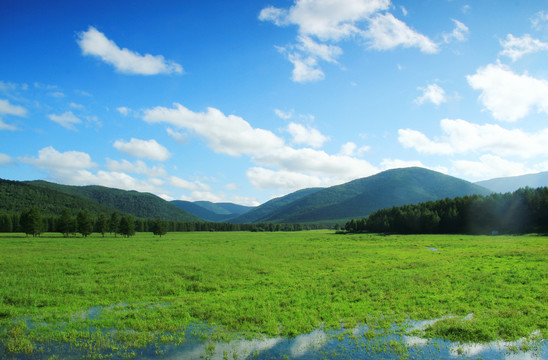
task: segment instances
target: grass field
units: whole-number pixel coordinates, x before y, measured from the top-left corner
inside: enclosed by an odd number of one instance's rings
[[[125,351],[153,344],[183,342],[185,329],[191,324],[214,326],[215,332],[203,331],[211,338],[227,337],[235,333],[248,335],[291,336],[310,332],[321,326],[327,329],[367,324],[373,329],[413,320],[446,318],[419,335],[465,342],[486,342],[497,339],[511,340],[528,336],[538,329],[546,339],[548,316],[548,236],[480,236],[446,235],[382,236],[373,234],[339,235],[325,231],[282,233],[214,232],[170,233],[160,238],[142,233],[129,239],[118,237],[61,238],[54,234],[46,234],[40,238],[28,238],[11,234],[0,234],[0,338],[5,354],[36,353],[42,345],[53,342],[82,348],[85,354],[96,354],[105,349]]]

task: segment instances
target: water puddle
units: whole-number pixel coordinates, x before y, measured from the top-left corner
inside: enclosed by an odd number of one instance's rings
[[[527,339],[510,342],[498,341],[485,344],[464,344],[437,339],[426,339],[415,335],[441,319],[409,322],[404,330],[398,326],[387,330],[375,330],[363,325],[351,329],[326,331],[320,328],[309,333],[290,338],[279,337],[237,338],[227,341],[212,341],[213,328],[202,325],[193,325],[185,329],[183,342],[175,343],[164,343],[156,342],[143,348],[131,348],[117,349],[119,344],[113,342],[111,347],[97,347],[92,343],[75,344],[41,343],[32,354],[20,354],[8,353],[5,345],[0,342],[0,359],[47,359],[53,357],[67,359],[96,358],[121,359],[185,359],[194,360],[289,359],[315,360],[356,359],[482,359],[533,360],[548,359],[548,343],[544,340],[533,342]],[[75,318],[96,319],[106,308],[95,307],[75,314]],[[99,334],[116,337],[117,330],[101,330]],[[474,314],[469,314],[462,320],[471,320]],[[531,335],[540,339],[540,332]],[[126,304],[119,304],[118,307],[126,308]],[[529,346],[525,352],[522,345]]]

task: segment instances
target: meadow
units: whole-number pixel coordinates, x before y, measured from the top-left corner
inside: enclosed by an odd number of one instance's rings
[[[156,353],[161,354],[163,345],[181,344],[190,330],[210,341],[241,336],[251,339],[261,335],[291,337],[319,329],[349,329],[366,324],[373,334],[380,329],[406,328],[411,320],[443,319],[412,335],[463,342],[509,341],[529,336],[537,331],[537,342],[547,338],[548,302],[548,236],[395,235],[361,234],[342,235],[327,231],[298,232],[206,232],[170,233],[161,237],[142,232],[131,238],[99,236],[63,238],[58,234],[45,234],[38,239],[19,234],[0,234],[0,355],[6,358],[39,354],[52,345],[74,349],[91,358],[133,357],[138,349],[156,347]]]

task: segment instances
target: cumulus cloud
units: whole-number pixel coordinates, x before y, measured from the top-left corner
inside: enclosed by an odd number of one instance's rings
[[[425,87],[418,87],[418,90],[421,90],[423,92],[421,96],[418,97],[414,100],[417,104],[421,105],[427,102],[430,102],[436,105],[439,105],[447,100],[445,94],[445,90],[436,84],[431,84]]]
[[[164,190],[160,187],[164,184],[162,180],[153,178],[145,180],[141,180],[133,177],[123,172],[98,170],[95,174],[85,169],[81,169],[73,171],[58,171],[51,174],[54,179],[61,183],[73,185],[97,185],[126,190],[133,190],[142,192],[159,193],[163,193]]]
[[[115,67],[116,70],[122,73],[131,74],[149,75],[179,73],[183,72],[182,66],[176,62],[168,61],[161,55],[154,55],[147,54],[143,55],[125,48],[120,49],[117,44],[95,28],[90,26],[88,30],[78,34],[78,43],[82,51],[83,55],[89,55],[97,57],[103,61]]]
[[[453,161],[453,172],[458,175],[473,180],[483,180],[500,177],[516,176],[534,172],[535,170],[529,168],[521,162],[515,162],[507,160],[495,155],[485,154],[480,157],[479,161],[459,160]]]
[[[500,55],[506,56],[512,59],[514,62],[522,57],[527,54],[533,53],[545,50],[548,50],[548,43],[532,38],[528,33],[521,37],[516,37],[511,34],[508,34],[505,40],[501,40],[500,42],[503,49],[500,53]]]
[[[419,131],[410,129],[400,129],[398,141],[406,148],[412,148],[420,153],[440,155],[466,154],[473,152],[488,152],[500,156],[516,156],[526,159],[538,156],[548,157],[548,147],[544,144],[548,144],[548,128],[535,133],[528,133],[518,129],[508,130],[496,124],[477,125],[460,119],[455,120],[445,119],[440,122],[443,136],[433,141]]]
[[[128,142],[121,140],[117,140],[113,145],[117,150],[125,154],[133,156],[139,158],[146,158],[152,160],[160,161],[164,161],[168,159],[171,155],[167,149],[163,146],[158,143],[153,139],[147,140],[143,140],[133,138]]]
[[[339,151],[339,155],[344,156],[360,156],[370,150],[370,146],[363,146],[358,148],[358,147],[355,143],[351,142],[347,142],[341,146],[341,150]]]
[[[8,130],[13,131],[19,129],[16,126],[5,123],[0,117],[0,131],[3,130]]]
[[[371,175],[379,171],[368,162],[350,156],[338,155],[330,155],[325,152],[309,148],[295,149],[286,145],[283,140],[268,130],[254,128],[246,121],[238,116],[232,115],[227,116],[217,109],[210,108],[205,112],[194,112],[179,104],[174,104],[174,108],[157,107],[144,111],[143,120],[152,123],[164,123],[193,131],[207,141],[208,145],[213,151],[234,156],[246,155],[251,157],[252,161],[259,165],[277,168],[282,174],[293,173],[302,175],[300,179],[326,178],[325,182],[339,183],[360,177]],[[296,124],[291,127],[294,133],[303,143],[320,145],[327,138],[313,129]],[[289,181],[289,176],[277,177]],[[256,180],[251,184],[259,186]]]
[[[52,170],[53,171],[60,171],[67,170],[72,171],[78,169],[85,169],[95,167],[95,163],[91,161],[91,157],[87,153],[76,151],[59,152],[51,146],[38,150],[38,157],[21,157],[18,159],[22,162],[31,164],[39,168]]]
[[[69,130],[75,131],[76,129],[75,125],[77,124],[81,124],[82,122],[79,118],[74,115],[71,111],[68,111],[60,115],[51,114],[47,116],[50,120],[55,122]]]
[[[455,27],[451,33],[445,33],[443,34],[443,38],[445,43],[449,43],[453,41],[457,41],[462,42],[466,41],[469,33],[469,29],[466,25],[459,21],[454,19],[451,20],[455,23]]]
[[[542,10],[535,14],[531,19],[531,24],[534,29],[538,30],[542,30],[548,28],[548,11],[546,11]]]
[[[169,180],[170,184],[175,187],[182,189],[193,191],[197,191],[201,188],[199,184],[200,183],[192,182],[188,181],[179,177],[173,176],[171,176]]]
[[[9,156],[5,154],[1,153],[0,154],[0,165],[5,165],[9,164],[13,162],[13,159]]]
[[[307,148],[299,149],[295,149],[285,146],[266,153],[258,154],[253,157],[253,160],[260,165],[276,167],[284,171],[330,177],[336,182],[341,182],[371,175],[379,171],[367,161],[348,156],[336,155],[330,155],[323,151]]]
[[[263,9],[259,15],[259,20],[271,22],[278,26],[296,25],[299,29],[295,44],[278,48],[294,66],[292,80],[296,82],[309,82],[322,80],[325,76],[319,65],[319,60],[337,64],[337,59],[344,52],[335,43],[354,37],[367,39],[372,49],[387,50],[400,46],[407,47],[416,47],[426,53],[434,53],[438,51],[438,46],[427,37],[415,31],[389,13],[379,13],[390,8],[390,0],[296,0],[293,6],[283,9],[270,6]],[[455,36],[461,35],[464,30],[457,24]],[[364,24],[370,25],[364,29]]]
[[[293,143],[298,144],[302,144],[310,146],[314,148],[321,147],[325,142],[329,140],[329,137],[323,135],[316,129],[306,126],[292,122],[288,125],[287,130],[293,137]]]
[[[261,167],[253,167],[247,170],[246,175],[252,186],[258,189],[282,189],[286,191],[294,191],[300,189],[311,187],[318,187],[323,186],[322,180],[317,176],[308,175],[301,173],[282,170],[280,171],[275,171]]]
[[[166,176],[166,170],[161,166],[155,166],[149,167],[144,161],[138,160],[135,162],[131,162],[124,159],[120,161],[113,160],[111,159],[107,159],[107,168],[112,171],[117,172],[122,172],[131,173],[142,174],[146,175],[150,177],[161,177]]]
[[[370,43],[370,47],[377,50],[389,50],[401,46],[406,48],[413,47],[419,48],[422,52],[431,54],[439,51],[439,46],[427,37],[413,30],[400,20],[396,18],[390,13],[378,14],[370,20],[369,29],[363,33]]]
[[[293,116],[293,110],[292,110],[288,112],[283,111],[278,109],[274,109],[275,114],[280,118],[286,120],[291,119]]]
[[[131,109],[123,106],[121,107],[117,107],[116,109],[121,115],[126,116],[130,114],[131,113]]]
[[[0,99],[0,114],[7,115],[12,115],[16,116],[23,117],[27,115],[27,111],[24,107],[16,105],[11,104],[8,100]]]
[[[517,75],[506,66],[500,63],[498,64],[490,64],[477,70],[476,74],[467,76],[467,80],[469,84],[473,89],[481,91],[480,100],[483,104],[492,114],[495,119],[505,121],[513,122],[526,116],[535,108],[540,112],[548,114],[548,81],[532,77],[528,75]]]
[[[268,130],[258,128],[254,128],[246,121],[240,117],[233,115],[225,115],[217,109],[208,107],[207,112],[194,112],[179,104],[175,103],[173,108],[158,107],[145,110],[143,119],[150,123],[167,123],[177,127],[192,130],[201,137],[205,138],[210,148],[219,153],[223,153],[234,156],[246,154],[248,155],[268,151],[273,148],[277,148],[283,146],[283,140]]]

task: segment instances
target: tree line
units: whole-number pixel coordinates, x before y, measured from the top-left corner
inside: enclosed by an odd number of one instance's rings
[[[65,237],[79,235],[86,237],[94,232],[99,233],[103,236],[107,233],[128,237],[132,236],[137,232],[152,232],[156,235],[162,236],[169,232],[214,231],[250,231],[254,232],[265,231],[295,231],[308,230],[312,226],[297,224],[278,224],[272,223],[244,224],[206,222],[198,222],[163,220],[159,218],[155,219],[148,219],[136,218],[131,215],[122,215],[117,212],[112,212],[109,217],[105,213],[101,213],[96,217],[91,216],[89,210],[80,210],[76,216],[72,215],[66,207],[59,216],[42,216],[38,208],[34,206],[19,213],[8,213],[0,214],[0,232],[22,232],[34,237],[38,236],[44,232],[59,232]]]
[[[510,234],[537,233],[548,233],[548,187],[544,187],[535,189],[529,188],[520,189],[512,193],[500,194],[493,194],[485,196],[475,195],[395,207],[375,211],[365,218],[359,219],[353,219],[345,224],[345,231],[350,232],[361,232],[407,234],[433,233],[448,234],[462,233],[467,234],[489,234],[493,233]]]

